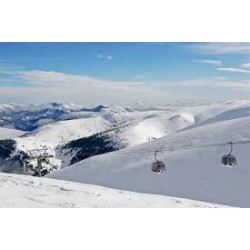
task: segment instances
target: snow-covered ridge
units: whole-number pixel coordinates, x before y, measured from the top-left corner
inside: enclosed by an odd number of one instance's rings
[[[153,107],[136,110],[134,109],[115,106],[110,107],[101,105],[93,108],[86,108],[78,105],[72,104],[67,105],[54,103],[43,105],[1,105],[0,114],[0,123],[7,125],[11,127],[20,126],[24,128],[29,128],[33,131],[26,132],[23,136],[21,131],[15,134],[4,133],[2,139],[13,138],[16,142],[17,147],[16,152],[20,150],[31,150],[46,147],[52,149],[61,162],[65,161],[67,165],[79,150],[81,150],[82,144],[70,155],[65,156],[62,147],[79,139],[93,136],[93,140],[100,133],[105,134],[115,149],[124,148],[138,145],[167,136],[170,137],[180,131],[189,130],[193,128],[226,120],[233,120],[242,116],[247,117],[250,105],[250,101],[236,101],[205,105],[185,107],[186,106]],[[92,144],[92,137],[88,142]],[[79,160],[84,159],[80,157]]]
[[[225,207],[221,205],[202,202],[172,197],[168,197],[156,195],[144,194],[119,190],[111,189],[99,186],[75,183],[35,177],[15,175],[0,174],[0,207],[63,207],[68,208],[81,207],[102,208],[135,207],[140,207],[144,208],[151,207],[171,207],[180,208],[184,207],[203,208],[208,208]]]
[[[156,140],[149,141],[135,146],[129,147],[130,152],[126,154],[126,150],[93,157],[84,160],[67,168],[63,169],[51,174],[50,177],[53,178],[100,185],[108,187],[140,192],[174,196],[234,206],[246,207],[250,207],[250,200],[248,195],[250,191],[250,186],[249,182],[250,174],[249,160],[250,144],[239,145],[235,145],[233,153],[237,156],[238,166],[234,169],[226,169],[221,167],[221,157],[230,152],[230,147],[226,145],[206,148],[199,148],[188,150],[181,150],[170,152],[163,151],[158,153],[158,159],[166,163],[166,171],[160,175],[157,175],[151,171],[151,165],[154,160],[154,149],[162,148],[220,143],[225,143],[231,141],[250,140],[250,101],[245,102],[235,102],[225,103],[195,107],[187,107],[175,112],[181,114],[185,109],[185,113],[192,114],[196,122],[205,122],[201,126],[187,126],[186,129],[178,129]],[[172,110],[164,115],[170,117],[174,117]],[[145,149],[142,153],[137,151],[141,149]],[[212,119],[217,117],[221,119]]]
[[[0,140],[5,139],[13,138],[18,137],[26,133],[23,131],[18,130],[14,129],[0,127]]]
[[[74,120],[60,121],[47,125],[42,126],[35,130],[29,133],[27,133],[22,137],[26,138],[35,139],[43,141],[43,140],[47,141],[56,146],[60,144],[64,144],[70,141],[78,139],[83,137],[87,137],[97,133],[99,133],[108,129],[113,125],[106,120],[101,117],[92,117],[94,118],[76,119]]]

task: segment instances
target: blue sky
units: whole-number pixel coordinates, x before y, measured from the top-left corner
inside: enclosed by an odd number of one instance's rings
[[[128,104],[136,102],[163,103],[169,100],[216,100],[239,99],[249,99],[250,95],[250,43],[155,43],[0,43],[0,102],[37,103],[54,101],[84,103],[88,105],[93,105],[99,103]]]

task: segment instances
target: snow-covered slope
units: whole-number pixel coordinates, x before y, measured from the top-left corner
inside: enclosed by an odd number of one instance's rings
[[[202,207],[206,208],[223,207],[222,205],[213,204],[183,199],[172,197],[168,197],[156,195],[143,194],[106,188],[99,186],[89,185],[49,179],[25,176],[15,175],[0,174],[0,207],[64,207],[68,208],[77,207],[105,208],[120,207],[178,207]]]
[[[12,138],[18,137],[24,134],[26,132],[18,130],[14,129],[12,129],[0,127],[0,140]]]
[[[99,106],[93,109],[75,108],[71,111],[67,105],[58,105],[54,104],[50,106],[32,107],[30,111],[20,111],[23,115],[21,119],[23,125],[25,125],[24,121],[31,123],[35,126],[39,125],[39,127],[18,138],[14,138],[13,146],[15,149],[14,155],[18,154],[22,151],[28,155],[30,150],[35,150],[45,148],[55,157],[50,161],[52,166],[45,169],[50,171],[67,166],[73,163],[84,159],[94,154],[99,154],[147,142],[172,133],[193,124],[195,121],[193,115],[187,112],[181,110],[170,108],[152,108],[141,111],[116,106],[112,107]],[[61,114],[56,121],[52,119],[56,114]],[[10,118],[12,113],[16,114],[14,110],[10,110]],[[9,118],[5,116],[2,118],[6,119]]]
[[[153,107],[142,110],[136,110],[117,106],[111,107],[99,106],[92,109],[78,108],[73,110],[71,106],[55,104],[51,107],[40,107],[37,111],[22,117],[22,121],[28,124],[32,121],[38,121],[32,125],[39,127],[27,133],[25,137],[48,142],[54,145],[64,144],[70,141],[85,137],[114,128],[120,127],[118,137],[122,142],[122,147],[132,146],[147,142],[179,131],[227,120],[244,117],[247,117],[250,113],[249,109],[250,105],[250,101],[235,101],[222,103],[187,107],[183,106],[169,107]],[[57,114],[58,118],[52,118]]]
[[[112,126],[110,122],[106,120],[101,117],[91,117],[93,118],[77,119],[64,121],[60,121],[47,125],[42,126],[31,132],[26,134],[24,137],[49,142],[54,145],[64,144],[72,140],[75,140],[83,137],[87,137],[100,132],[106,130]]]
[[[10,165],[14,160],[20,163],[22,158],[20,154],[24,154],[33,149],[46,148],[49,154],[54,156],[44,166],[48,172],[63,169],[50,175],[51,178],[61,179],[100,185],[126,190],[175,196],[236,206],[250,206],[250,199],[246,196],[250,189],[248,182],[250,176],[248,150],[250,150],[249,144],[235,146],[234,152],[238,159],[239,166],[235,169],[224,169],[220,167],[221,156],[229,152],[229,146],[205,148],[167,152],[159,152],[158,158],[166,163],[167,171],[160,175],[156,175],[150,170],[154,157],[154,149],[163,148],[225,142],[250,139],[250,101],[234,101],[227,102],[194,106],[178,106],[127,108],[116,106],[112,107],[100,106],[88,109],[73,105],[54,104],[28,107],[22,106],[4,105],[0,106],[0,126],[31,129],[26,135],[16,138],[11,141],[0,141],[0,157],[5,161],[11,158]],[[115,150],[120,150],[112,153],[104,154]],[[4,149],[11,146],[11,150]],[[71,167],[67,166],[79,162]],[[37,167],[35,161],[33,167]],[[146,151],[137,151],[142,149]],[[129,154],[126,150],[130,150]],[[95,156],[99,154],[105,155]]]
[[[250,173],[249,160],[250,144],[235,145],[234,152],[238,160],[238,166],[234,169],[227,169],[220,167],[221,156],[230,152],[229,146],[220,146],[168,152],[163,151],[158,153],[158,159],[165,162],[167,170],[161,174],[156,174],[151,171],[151,165],[154,160],[154,150],[160,148],[199,145],[219,143],[225,143],[231,141],[246,140],[250,140],[250,102],[232,102],[201,107],[197,107],[185,108],[192,115],[197,122],[202,122],[201,126],[191,126],[155,140],[134,147],[130,147],[129,151],[123,150],[89,158],[74,165],[51,174],[51,178],[101,185],[109,187],[139,192],[167,195],[241,207],[250,207],[250,200],[249,196],[250,188]]]

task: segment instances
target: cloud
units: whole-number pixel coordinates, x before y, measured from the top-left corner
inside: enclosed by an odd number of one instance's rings
[[[176,86],[189,87],[197,87],[204,86],[202,87],[209,86],[219,86],[217,85],[228,78],[222,77],[203,77],[205,78],[192,79],[176,81],[175,84]]]
[[[213,65],[218,66],[222,64],[222,61],[218,60],[212,60],[206,59],[208,60],[195,60],[195,62],[199,63],[203,63]]]
[[[107,56],[100,54],[99,53],[96,57],[101,60],[110,61],[114,60],[112,59],[114,58],[110,55],[105,55]]]
[[[243,68],[250,69],[250,63],[243,63],[245,64],[241,64],[241,68]]]
[[[250,54],[250,43],[245,43],[247,42],[241,43],[221,42],[219,43],[200,43],[190,44],[186,45],[186,47],[194,51],[201,52],[207,54]]]
[[[226,77],[208,77],[206,78],[194,79],[179,81],[175,82],[176,87],[177,86],[186,87],[205,87],[220,88],[236,90],[240,91],[242,90],[246,90],[250,91],[250,80],[232,80]]]
[[[217,68],[218,71],[232,72],[235,73],[250,73],[250,70],[248,70],[240,68]]]
[[[102,103],[109,104],[113,103],[118,104],[132,103],[138,101],[154,102],[163,101],[169,98],[173,98],[172,94],[148,85],[142,81],[114,81],[98,79],[93,77],[82,75],[75,75],[52,71],[30,70],[32,71],[25,71],[9,72],[9,74],[20,80],[22,84],[18,86],[6,87],[0,87],[0,96],[1,102],[11,101],[12,102],[22,102],[24,101],[29,103],[33,102],[37,103],[58,101],[59,102],[77,102],[89,105],[94,105]]]
[[[144,86],[144,82],[140,81],[116,81],[104,80],[84,75],[75,75],[52,71],[31,70],[29,71],[18,71],[14,73],[16,77],[18,77],[30,85],[32,85],[35,87],[51,87],[64,88],[62,87],[69,88],[92,88],[110,90],[136,90],[135,86],[136,87],[140,86],[140,87]],[[9,72],[9,74],[14,74],[12,73]]]
[[[14,71],[7,73],[19,80],[19,85],[12,86],[8,85],[0,87],[0,98],[1,102],[41,103],[48,102],[74,102],[86,105],[111,104],[129,105],[138,101],[148,104],[160,104],[169,103],[169,101],[180,100],[186,101],[192,99],[204,101],[210,98],[225,98],[221,91],[217,88],[233,90],[231,94],[235,94],[234,90],[246,90],[250,91],[250,81],[246,80],[237,81],[233,81],[225,77],[211,77],[179,81],[145,82],[143,80],[131,81],[118,81],[104,80],[84,75],[75,75],[52,71],[30,70],[32,71]],[[213,90],[213,94],[209,95],[208,89]],[[214,94],[218,93],[217,97]]]

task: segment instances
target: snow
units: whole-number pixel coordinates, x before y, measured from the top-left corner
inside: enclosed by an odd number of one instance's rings
[[[7,128],[0,127],[0,140],[5,139],[13,138],[18,137],[24,134],[25,132],[19,130]]]
[[[187,106],[183,105],[173,106],[126,108],[117,106],[109,107],[101,106],[91,109],[86,109],[78,106],[53,104],[41,106],[34,106],[30,109],[38,112],[33,115],[31,111],[29,119],[39,116],[38,128],[22,136],[14,139],[17,143],[16,153],[20,150],[27,151],[40,148],[47,148],[49,154],[55,155],[50,161],[56,171],[46,177],[57,179],[88,184],[98,185],[121,190],[177,197],[231,206],[250,207],[250,199],[248,195],[250,188],[249,180],[250,176],[249,159],[250,144],[235,145],[233,153],[237,156],[238,166],[233,169],[222,168],[220,164],[221,157],[229,152],[230,146],[222,146],[173,151],[169,152],[163,151],[158,153],[157,157],[166,164],[166,171],[161,174],[156,174],[151,171],[151,165],[154,160],[154,149],[163,148],[221,143],[226,143],[230,141],[250,140],[250,101],[229,101],[231,102],[214,103],[203,105],[193,105]],[[120,143],[122,150],[86,159],[71,166],[67,166],[72,158],[71,149],[67,157],[60,153],[60,147],[80,137],[87,137],[103,131],[109,131],[114,127],[114,134],[111,133],[111,142]],[[49,114],[44,120],[42,110],[51,107],[66,111],[56,119],[50,120]],[[9,111],[3,115],[11,118],[11,111],[29,109],[24,106],[2,105],[1,109]],[[140,149],[146,149],[146,151],[139,152]]]
[[[49,143],[45,141],[37,140],[32,138],[28,138],[24,137],[25,138],[15,138],[16,144],[16,153],[19,151],[23,151],[27,153],[28,153],[29,156],[36,156],[38,152],[32,152],[32,150],[43,149],[44,149],[46,154],[48,155],[52,155],[53,157],[48,159],[49,164],[47,163],[43,163],[43,165],[49,168],[52,166],[55,168],[59,168],[61,165],[61,160],[57,158],[56,152],[54,146]],[[31,164],[37,165],[37,163],[35,159],[30,161]]]
[[[174,113],[173,117],[171,113],[161,112],[157,112],[148,112],[140,114],[142,116],[140,121],[130,127],[120,135],[121,139],[126,141],[128,146],[133,146],[141,144],[154,139],[157,139],[177,131],[190,125],[194,123],[194,119],[192,115],[187,114],[183,113],[179,114]]]
[[[83,137],[87,137],[92,135],[103,131],[107,129],[111,126],[111,123],[101,117],[95,117],[91,118],[79,119],[74,120],[60,121],[47,125],[42,126],[32,132],[25,135],[26,138],[34,139],[49,142],[55,146],[57,145],[66,143],[72,140],[78,139]]]
[[[111,189],[99,186],[75,183],[35,177],[5,174],[1,173],[0,176],[0,207],[63,207],[67,208],[82,207],[98,208],[139,207],[173,207],[177,208],[188,207],[196,207],[207,208],[224,207],[220,205],[207,203],[172,197],[168,197],[156,195],[143,194],[119,190]]]
[[[129,154],[125,149],[118,152],[114,152],[89,158],[71,166],[55,172],[47,177],[58,179],[100,185],[108,187],[139,192],[156,194],[179,197],[233,206],[246,207],[250,207],[250,197],[249,199],[250,185],[249,181],[250,175],[249,158],[250,144],[239,145],[235,145],[233,154],[237,156],[238,166],[234,169],[226,169],[221,167],[220,162],[223,155],[227,154],[230,150],[229,146],[222,146],[165,152],[159,152],[158,159],[165,162],[167,170],[161,174],[156,174],[151,171],[151,165],[154,160],[154,149],[162,148],[220,143],[226,143],[230,141],[246,140],[250,140],[250,101],[242,101],[194,107],[184,107],[180,110],[174,112],[178,114],[189,114],[188,118],[189,124],[195,121],[201,126],[186,126],[185,129],[178,129],[158,139],[135,146],[129,147]],[[173,117],[173,111],[171,111],[163,116]],[[146,149],[149,151],[137,152],[141,149]],[[142,129],[144,133],[147,129]]]
[[[62,115],[60,119],[71,119],[53,122],[48,119],[41,119],[36,123],[41,125],[36,129],[23,135],[22,138],[26,138],[33,141],[40,141],[41,144],[48,143],[51,147],[55,148],[60,145],[63,145],[73,140],[93,135],[100,132],[107,131],[113,128],[120,128],[118,138],[119,136],[119,141],[122,141],[122,147],[127,147],[141,144],[162,137],[191,125],[195,122],[194,117],[190,114],[186,112],[182,112],[178,109],[171,109],[166,112],[166,110],[159,109],[141,111],[139,112],[132,109],[124,108],[117,106],[107,108],[105,107],[98,112],[83,111],[77,112],[73,111],[70,113]]]

